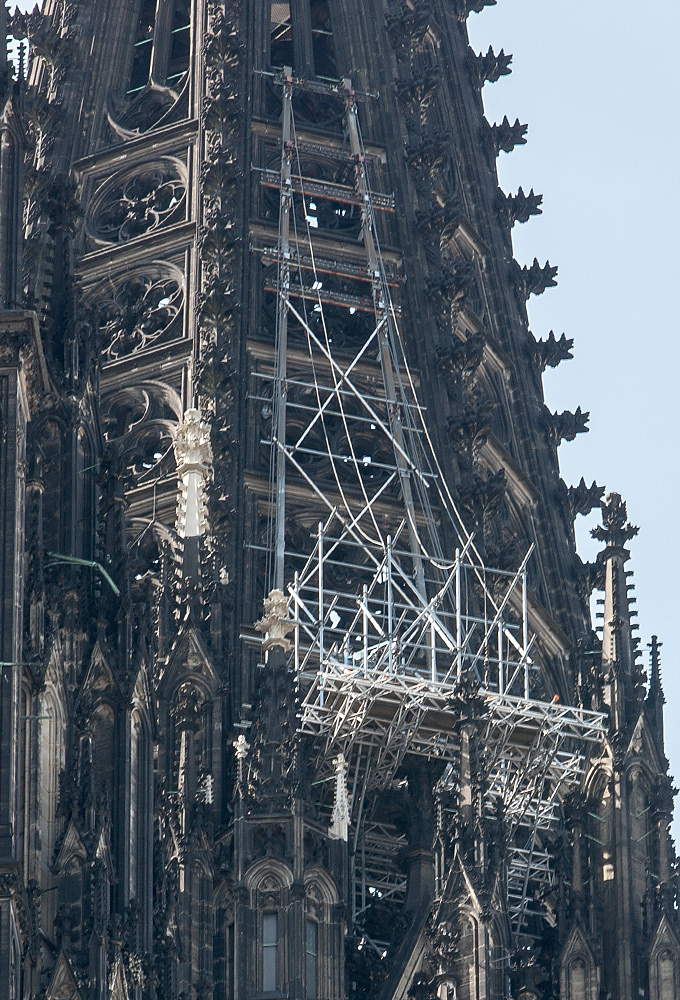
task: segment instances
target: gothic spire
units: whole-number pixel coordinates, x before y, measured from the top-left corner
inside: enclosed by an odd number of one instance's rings
[[[274,589],[264,600],[264,616],[255,623],[255,629],[264,634],[263,648],[265,660],[253,705],[254,722],[249,734],[253,752],[248,759],[249,769],[248,790],[257,794],[258,804],[267,803],[268,808],[289,807],[298,792],[299,776],[298,771],[297,698],[293,673],[288,669],[287,654],[291,644],[286,635],[292,631],[286,598],[280,590]]]
[[[7,11],[3,0],[0,4],[0,31],[2,35],[0,42],[0,309],[17,309],[21,307],[22,291],[23,205],[25,135],[21,120],[22,54],[16,84],[12,80],[12,69],[7,57]]]
[[[635,643],[633,639],[632,617],[625,565],[631,556],[624,544],[637,535],[639,529],[628,521],[626,506],[619,494],[611,493],[601,502],[602,524],[593,529],[591,533],[594,538],[605,543],[605,548],[598,554],[598,559],[604,570],[604,593],[602,659],[605,678],[605,698],[612,712],[612,724],[617,731],[623,729],[630,720],[627,706],[635,697]]]
[[[660,651],[662,644],[654,634],[649,644],[650,654],[650,667],[649,682],[646,703],[648,717],[653,728],[653,733],[659,749],[663,756],[664,750],[664,736],[663,707],[665,703],[665,698],[662,683],[660,664]]]

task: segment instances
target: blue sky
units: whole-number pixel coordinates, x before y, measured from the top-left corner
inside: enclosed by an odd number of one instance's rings
[[[663,643],[662,666],[666,698],[666,736],[671,768],[680,778],[680,733],[675,706],[680,698],[680,616],[675,596],[680,548],[676,509],[680,483],[677,461],[679,379],[677,241],[680,224],[677,171],[679,157],[677,47],[680,36],[680,4],[675,0],[656,0],[642,9],[634,0],[503,0],[468,19],[475,51],[485,51],[490,44],[513,54],[513,74],[483,88],[488,120],[500,121],[505,114],[529,124],[527,144],[499,157],[500,182],[505,191],[533,188],[544,195],[543,215],[514,230],[515,257],[524,265],[537,258],[559,265],[559,286],[530,301],[531,328],[541,338],[551,329],[575,339],[574,359],[547,373],[544,383],[548,405],[555,410],[582,408],[591,412],[590,432],[560,446],[560,465],[567,484],[595,480],[626,499],[630,519],[641,527],[639,536],[630,544],[643,649],[654,632]],[[579,552],[591,559],[598,550],[588,533],[597,517],[578,518]]]
[[[679,157],[677,45],[680,38],[680,4],[675,0],[655,0],[641,9],[638,0],[503,0],[469,19],[471,43],[480,52],[490,45],[514,54],[513,74],[483,88],[488,120],[500,121],[504,115],[529,123],[528,144],[498,158],[501,185],[507,192],[532,188],[544,195],[543,215],[514,230],[515,255],[521,264],[548,259],[559,266],[558,287],[530,301],[531,326],[537,337],[564,332],[575,340],[575,358],[545,376],[547,404],[555,410],[582,408],[591,412],[590,432],[559,448],[563,476],[570,485],[584,476],[622,494],[641,533],[631,544],[643,649],[654,632],[664,644],[662,666],[667,699],[666,730],[671,769],[680,775],[680,730],[674,709],[680,698],[680,624],[675,598],[680,551],[676,509],[680,484],[677,462],[679,380],[677,241],[680,225],[677,165]],[[592,558],[597,550],[588,533],[596,518],[578,518],[579,549],[583,558]]]

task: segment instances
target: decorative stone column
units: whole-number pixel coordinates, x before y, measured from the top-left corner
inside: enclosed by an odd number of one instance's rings
[[[199,538],[204,533],[207,523],[205,493],[205,485],[212,462],[212,455],[208,426],[202,421],[198,409],[188,409],[184,415],[184,420],[177,430],[174,445],[179,489],[176,520],[177,533],[184,541],[184,550],[182,564],[184,579],[197,577],[199,563]]]

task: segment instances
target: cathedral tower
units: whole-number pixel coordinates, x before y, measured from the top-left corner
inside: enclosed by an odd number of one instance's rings
[[[3,490],[0,511],[0,997],[87,1000],[362,1000],[673,999],[680,994],[680,953],[675,854],[669,833],[673,793],[664,752],[660,642],[653,638],[649,674],[638,659],[626,545],[635,534],[620,496],[560,479],[556,448],[587,429],[587,412],[550,413],[543,400],[542,372],[571,357],[571,340],[532,337],[526,301],[555,284],[555,266],[514,262],[511,230],[542,210],[540,194],[499,190],[495,159],[526,140],[525,124],[485,120],[481,88],[510,72],[510,55],[470,49],[466,19],[494,0],[44,0],[42,10],[0,16],[20,46],[19,65],[0,65],[0,456]],[[600,557],[585,565],[575,552],[574,518],[600,506]],[[592,625],[588,603],[593,589],[604,592],[602,625]]]

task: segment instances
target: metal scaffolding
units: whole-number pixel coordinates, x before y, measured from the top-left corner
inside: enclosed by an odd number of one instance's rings
[[[287,591],[294,642],[292,659],[303,692],[300,731],[316,736],[318,786],[330,790],[333,759],[341,752],[348,763],[357,911],[375,894],[387,896],[403,894],[404,877],[395,860],[401,843],[395,830],[376,821],[369,807],[377,793],[394,782],[406,754],[441,759],[451,780],[459,760],[460,693],[475,688],[490,808],[501,804],[509,835],[508,905],[513,931],[519,935],[553,878],[544,835],[559,822],[560,801],[583,777],[584,748],[602,739],[603,725],[600,714],[532,698],[534,636],[529,627],[527,569],[533,545],[514,573],[486,567],[459,514],[441,470],[399,329],[399,276],[384,264],[376,212],[394,212],[394,198],[372,192],[369,174],[371,163],[361,138],[356,95],[348,80],[335,87],[297,79],[286,69],[275,80],[283,89],[281,171],[260,171],[262,187],[278,186],[280,201],[277,245],[262,249],[263,262],[276,263],[277,277],[266,285],[277,295],[274,368],[255,372],[264,399],[272,400],[271,462],[271,553],[268,586]],[[328,92],[344,97],[346,146],[328,153],[335,163],[343,159],[354,172],[354,186],[305,177],[293,111],[296,87]],[[360,208],[364,268],[340,245],[330,257],[327,242],[321,248],[315,209],[322,199],[340,219],[349,206]],[[304,487],[321,515],[307,553],[286,549],[286,495],[292,481]],[[327,306],[373,313],[374,321],[360,341],[337,348]],[[289,333],[295,329],[296,351],[289,350]]]

